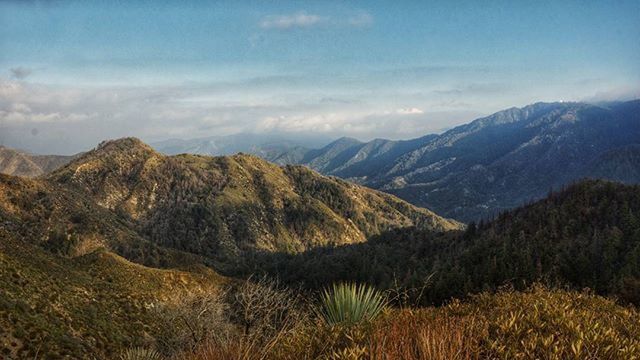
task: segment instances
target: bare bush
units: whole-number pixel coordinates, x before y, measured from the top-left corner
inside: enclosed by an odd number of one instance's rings
[[[287,331],[303,320],[307,318],[306,311],[303,311],[304,302],[299,292],[281,285],[278,281],[265,277],[253,277],[239,285],[230,295],[231,316],[232,321],[242,326],[244,336],[261,337],[271,337],[283,331]]]
[[[232,335],[233,327],[228,320],[227,313],[229,308],[225,301],[226,292],[218,291],[188,296],[175,304],[162,306],[157,309],[163,325],[162,335],[158,337],[159,348],[168,353],[185,350],[192,351],[200,344],[210,341],[224,342]]]
[[[194,342],[196,337],[189,338],[179,337],[183,341],[198,345],[196,349],[186,348],[175,358],[204,360],[215,359],[255,360],[267,359],[276,345],[293,338],[293,334],[307,323],[309,312],[299,291],[288,288],[282,285],[276,280],[265,277],[252,277],[246,281],[236,284],[228,289],[225,296],[224,307],[219,308],[222,314],[221,318],[227,329],[218,329],[217,335],[205,337],[205,341]],[[201,323],[197,320],[197,311],[190,311],[182,316],[196,318],[182,323]],[[218,327],[213,327],[210,331]]]

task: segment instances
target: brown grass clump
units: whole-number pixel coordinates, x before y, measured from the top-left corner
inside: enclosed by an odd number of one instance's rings
[[[442,359],[453,360],[473,359],[480,351],[479,343],[481,338],[487,334],[487,324],[469,316],[454,316],[447,314],[443,316],[434,311],[426,310],[403,310],[389,314],[385,320],[376,326],[368,340],[368,358],[375,359],[429,359],[438,360]]]

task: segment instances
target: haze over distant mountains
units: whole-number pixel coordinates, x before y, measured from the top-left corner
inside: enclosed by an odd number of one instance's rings
[[[502,211],[542,197],[552,188],[559,188],[584,177],[608,179],[631,183],[640,182],[640,99],[635,101],[595,104],[577,103],[537,103],[521,108],[511,108],[457,127],[439,135],[428,135],[409,140],[395,140],[377,139],[365,142],[350,138],[341,138],[330,143],[321,137],[308,136],[292,140],[281,135],[267,134],[242,134],[185,140],[173,139],[151,144],[155,149],[166,154],[228,155],[240,152],[256,155],[280,165],[302,164],[323,174],[336,176],[396,195],[413,204],[431,209],[444,216],[467,222],[490,217]],[[0,172],[36,177],[70,161],[71,157],[38,157],[2,148],[0,152]]]
[[[305,153],[314,148],[319,148],[331,142],[330,138],[320,135],[304,135],[290,136],[272,133],[261,134],[255,133],[240,133],[240,134],[189,139],[171,139],[150,144],[155,150],[168,155],[175,155],[185,153],[201,155],[218,156],[231,155],[241,152],[256,155],[270,161],[282,164],[298,162]]]
[[[294,163],[305,165],[324,174],[334,175],[394,194],[416,205],[430,208],[445,216],[467,221],[490,217],[500,211],[518,206],[530,200],[541,198],[552,188],[557,188],[584,177],[603,178],[631,183],[640,182],[640,100],[626,102],[606,103],[595,105],[583,103],[538,103],[521,108],[511,108],[452,129],[440,135],[428,135],[414,139],[397,141],[382,139],[363,142],[350,138],[341,138],[319,149],[310,149],[284,142],[253,146],[244,150],[280,164]],[[186,146],[179,152],[189,152]],[[159,151],[166,151],[167,147],[162,146]]]

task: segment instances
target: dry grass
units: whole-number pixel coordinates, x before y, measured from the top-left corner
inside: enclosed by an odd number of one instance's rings
[[[442,360],[463,360],[476,359],[481,352],[480,344],[482,339],[486,334],[487,330],[487,326],[486,322],[472,317],[466,318],[460,318],[447,317],[443,318],[436,318],[431,325],[423,328],[419,334],[419,351],[421,359]]]
[[[226,343],[212,342],[208,342],[201,345],[197,350],[192,353],[180,355],[179,359],[198,360],[221,360],[225,359],[242,360],[257,360],[266,359],[273,344],[261,344],[244,337],[241,337]]]
[[[543,359],[547,360],[574,359],[640,359],[640,313],[634,308],[617,305],[614,301],[586,293],[555,290],[535,287],[526,292],[505,291],[494,295],[482,294],[465,303],[455,301],[446,306],[435,308],[387,310],[377,321],[359,326],[327,326],[320,320],[299,325],[295,330],[261,345],[251,344],[240,338],[226,344],[209,344],[201,348],[198,353],[184,357],[179,360],[241,359],[246,360],[270,359],[385,360],[461,360],[484,359]]]
[[[323,357],[330,359],[404,359],[457,360],[476,359],[482,351],[480,346],[481,340],[487,333],[487,324],[468,317],[461,317],[446,315],[442,316],[430,310],[402,310],[391,312],[369,329],[352,330],[339,341],[334,343]]]

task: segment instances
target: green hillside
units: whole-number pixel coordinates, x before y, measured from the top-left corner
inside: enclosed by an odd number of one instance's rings
[[[522,289],[537,281],[579,289],[590,288],[600,294],[614,294],[626,301],[640,303],[640,187],[602,181],[585,181],[573,185],[538,202],[503,214],[491,222],[470,225],[466,231],[436,235],[416,229],[394,230],[372,238],[366,244],[318,249],[295,256],[263,256],[256,266],[294,283],[302,282],[313,289],[335,281],[346,280],[366,281],[387,289],[397,286],[420,288],[426,283],[427,287],[420,300],[429,303],[439,303],[452,297],[459,297],[508,284]]]
[[[167,333],[165,320],[156,310],[160,308],[177,307],[192,295],[210,296],[222,290],[221,285],[229,282],[211,269],[239,272],[257,252],[295,253],[319,246],[363,242],[369,237],[394,228],[411,226],[435,232],[462,228],[459,223],[441,218],[427,210],[414,207],[396,198],[333,178],[325,177],[301,167],[279,167],[252,156],[212,157],[182,155],[173,157],[163,157],[135,138],[105,143],[45,178],[33,179],[0,175],[0,351],[0,358],[16,359],[29,358],[113,359],[125,349],[137,346],[156,346]]]
[[[0,329],[0,358],[17,359],[92,359],[112,359],[125,348],[150,344],[162,328],[152,309],[160,304],[170,304],[186,294],[215,290],[224,280],[211,272],[198,274],[183,271],[151,269],[132,263],[108,251],[100,250],[76,258],[63,257],[16,239],[4,229],[0,229]]]
[[[322,176],[303,167],[295,166],[280,167],[253,156],[240,154],[228,157],[212,157],[191,155],[163,156],[136,139],[128,138],[104,143],[49,176],[48,181],[83,194],[105,208],[113,211],[124,221],[130,222],[141,235],[159,245],[215,259],[221,267],[239,266],[246,254],[258,251],[295,253],[316,247],[364,242],[367,238],[391,229],[414,226],[425,230],[437,232],[462,228],[460,223],[442,218],[427,210],[415,207],[392,196],[368,189],[334,178]]]

